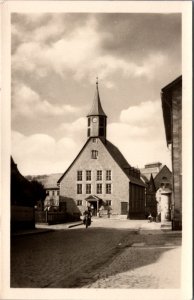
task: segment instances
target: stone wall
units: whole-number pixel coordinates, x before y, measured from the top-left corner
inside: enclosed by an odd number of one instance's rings
[[[173,189],[174,193],[173,198],[173,223],[172,225],[173,229],[181,229],[182,227],[182,100],[181,87],[177,87],[173,92],[172,97],[172,126],[173,134],[172,155],[173,177]]]

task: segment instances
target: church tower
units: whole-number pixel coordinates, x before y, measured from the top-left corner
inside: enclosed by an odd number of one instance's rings
[[[87,134],[88,138],[91,137],[98,137],[106,139],[106,119],[107,117],[103,110],[101,105],[98,87],[98,77],[96,83],[96,89],[93,104],[91,109],[88,115],[87,114],[88,121]]]

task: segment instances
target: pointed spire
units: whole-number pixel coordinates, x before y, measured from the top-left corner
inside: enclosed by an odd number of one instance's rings
[[[98,84],[98,77],[96,77],[96,88],[93,104],[91,109],[88,115],[86,116],[95,116],[93,115],[98,116],[98,115],[101,116],[105,116],[106,118],[106,115],[103,110],[101,104],[99,93]]]

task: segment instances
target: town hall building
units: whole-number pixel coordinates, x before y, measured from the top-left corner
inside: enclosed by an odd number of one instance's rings
[[[77,156],[58,181],[60,189],[60,205],[64,207],[66,212],[73,215],[83,214],[88,206],[92,207],[93,215],[101,216],[107,212],[113,215],[122,215],[128,218],[145,218],[145,185],[140,176],[140,170],[132,167],[127,161],[117,147],[107,140],[106,136],[107,128],[107,117],[101,105],[99,93],[98,82],[96,82],[96,87],[94,99],[91,110],[87,116],[87,140]]]

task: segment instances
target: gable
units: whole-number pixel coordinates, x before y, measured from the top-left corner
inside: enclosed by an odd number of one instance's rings
[[[156,176],[154,179],[154,184],[155,182],[156,191],[159,188],[161,183],[164,179],[165,177],[167,182],[168,181],[171,185],[172,183],[172,173],[166,165],[164,165],[162,169],[160,171]]]
[[[97,144],[93,143],[93,137],[90,137],[80,151],[77,156],[69,167],[61,177],[58,181],[59,184],[64,177],[70,170],[80,159],[84,161],[84,165],[82,161],[82,165],[87,166],[88,168],[93,167],[91,166],[98,168],[100,163],[102,168],[102,165],[103,167],[105,160],[105,156],[106,158],[106,164],[109,159],[109,158],[116,163],[116,166],[120,167],[121,170],[125,175],[129,181],[138,185],[145,186],[145,185],[142,180],[129,175],[128,171],[131,167],[126,160],[117,147],[116,147],[111,143],[109,141],[98,138],[94,139],[97,140]],[[94,159],[90,160],[91,156],[91,153],[92,149],[99,151],[100,156],[101,155],[98,159],[94,160]],[[88,155],[82,153],[85,153],[86,150],[87,154]],[[110,160],[109,163],[110,165]]]

